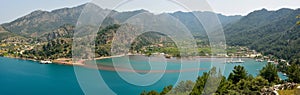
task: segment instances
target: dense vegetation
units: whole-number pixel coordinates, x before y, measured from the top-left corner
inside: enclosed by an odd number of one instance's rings
[[[271,83],[278,83],[280,79],[277,73],[278,72],[276,66],[274,64],[270,63],[269,63],[264,67],[263,68],[260,72],[259,75],[263,77],[263,78],[267,80]]]
[[[72,57],[71,52],[72,43],[69,43],[73,40],[69,39],[59,38],[61,39],[55,39],[42,45],[36,46],[37,47],[31,50],[27,51],[24,52],[24,56],[23,54],[22,57],[27,58],[35,59],[40,60],[49,59],[66,58],[70,58]]]
[[[300,9],[295,10],[287,9],[281,9],[277,11],[268,11],[264,9],[263,10],[255,11],[244,17],[237,22],[226,26],[224,29],[228,44],[232,46],[246,46],[254,50],[264,53],[264,55],[271,55],[277,58],[287,59],[285,60],[295,59],[300,57],[300,51],[299,53],[300,48],[299,44],[300,40],[299,38],[300,34],[300,27],[294,24],[299,20],[295,17],[300,13]]]
[[[289,81],[296,82],[296,83],[300,83],[300,68],[299,64],[294,64],[288,68],[287,74],[289,78],[288,82]]]
[[[170,86],[165,87],[162,92],[159,93],[155,91],[149,91],[151,92],[144,91],[140,94],[143,95],[163,95],[167,92],[172,95],[184,95],[188,94],[193,95],[209,95],[213,94],[220,95],[240,95],[238,94],[247,95],[257,95],[261,94],[261,90],[264,88],[267,88],[271,86],[275,83],[279,83],[282,81],[275,81],[272,79],[278,79],[278,77],[277,72],[273,70],[275,66],[275,65],[269,63],[261,70],[259,76],[255,77],[251,75],[249,75],[243,66],[235,66],[233,71],[232,71],[227,79],[223,76],[222,76],[217,72],[216,68],[213,68],[208,72],[203,73],[203,75],[198,77],[196,81],[196,82],[189,81],[181,82],[175,87],[171,90],[172,87]],[[220,83],[217,89],[213,86],[206,86],[209,85],[217,85],[215,84]],[[207,84],[209,80],[213,84]],[[209,76],[213,76],[208,80],[207,80]],[[274,76],[273,73],[277,73]],[[192,91],[189,94],[188,91]],[[271,79],[270,81],[267,79]]]
[[[299,83],[300,81],[300,63],[292,63],[292,65],[288,67],[286,68],[288,68],[286,72],[288,76],[288,80],[279,80],[279,75],[278,77],[277,72],[276,65],[272,64],[273,63],[268,63],[267,65],[260,70],[258,76],[254,77],[251,75],[247,73],[246,69],[242,66],[239,65],[234,67],[234,69],[230,74],[227,79],[223,76],[221,76],[217,73],[216,68],[212,68],[209,72],[204,72],[203,75],[198,77],[195,83],[189,80],[180,82],[177,86],[173,87],[171,85],[164,88],[162,92],[150,91],[151,92],[144,91],[140,94],[143,95],[164,95],[167,93],[171,95],[188,95],[186,94],[193,95],[209,95],[213,94],[220,95],[258,95],[264,93],[264,95],[268,95],[273,92],[264,91],[263,89],[266,89],[276,84],[281,84],[285,82],[285,81]],[[219,80],[220,84],[218,86],[216,90],[214,86],[206,86],[209,85],[213,85],[211,84],[207,84],[207,82],[213,80],[212,84],[213,83],[218,83],[218,78],[222,80],[221,81]],[[285,91],[294,91],[293,88],[288,88],[290,89]],[[209,76],[214,76],[208,80],[207,80]],[[283,91],[279,91],[280,93],[285,92]],[[289,92],[292,93],[296,93],[294,92]],[[208,88],[203,88],[206,87]]]
[[[23,56],[21,57],[36,59],[40,60],[45,59],[69,58],[73,57],[72,56],[71,54],[72,42],[72,34],[74,31],[74,26],[70,25],[63,25],[65,26],[60,26],[58,29],[53,31],[54,32],[47,33],[40,37],[34,42],[35,46],[35,48],[31,50],[27,51],[25,51]],[[172,56],[178,56],[180,55],[178,50],[176,46],[172,40],[164,35],[159,33],[153,32],[147,32],[136,38],[135,39],[131,46],[130,51],[131,52],[133,53],[146,54],[150,55],[154,53],[164,53],[169,54]],[[111,54],[111,47],[114,36],[120,26],[119,24],[115,24],[105,27],[101,27],[95,38],[95,51],[96,57],[106,56],[110,56]]]

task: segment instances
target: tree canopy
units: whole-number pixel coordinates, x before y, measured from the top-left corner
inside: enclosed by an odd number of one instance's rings
[[[259,75],[266,79],[271,83],[278,83],[280,79],[279,78],[278,74],[277,73],[277,69],[275,65],[271,63],[269,63],[264,67],[262,69],[262,71],[261,69]]]
[[[231,72],[228,78],[228,80],[231,80],[234,84],[239,82],[240,80],[245,79],[246,79],[248,74],[244,67],[239,65],[237,66],[235,66],[233,72],[232,70],[232,74]]]
[[[288,81],[293,82],[300,83],[300,65],[298,64],[293,63],[291,66],[289,66],[287,71]]]
[[[262,93],[260,92],[262,88],[266,87],[270,84],[268,80],[261,76],[258,76],[254,78],[252,75],[247,74],[247,72],[243,66],[235,66],[234,69],[231,74],[231,78],[226,79],[226,77],[222,76],[221,77],[219,72],[218,74],[216,68],[212,68],[209,72],[204,72],[203,75],[198,77],[195,83],[195,85],[192,89],[192,92],[190,92],[189,95],[240,95],[258,95]],[[187,90],[185,89],[190,89],[190,84],[194,84],[193,83],[192,81],[186,81],[184,82],[180,82],[179,85],[175,86],[174,92],[169,92],[171,86],[165,87],[161,93],[159,94],[161,95],[165,95],[167,91],[168,93],[169,91],[168,95],[187,95],[188,93],[181,93]],[[144,91],[141,95],[158,95],[158,92],[154,92],[152,91],[148,92]],[[265,68],[273,67],[267,65]],[[218,87],[213,86],[211,86],[216,84],[216,82]]]

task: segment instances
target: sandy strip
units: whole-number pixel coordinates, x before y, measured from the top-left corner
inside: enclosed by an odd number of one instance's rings
[[[150,71],[148,70],[133,70],[126,68],[119,67],[115,67],[103,65],[97,64],[97,66],[93,65],[84,65],[83,67],[91,68],[100,70],[111,71],[115,71],[128,72],[132,72],[143,73],[147,73]],[[174,70],[152,70],[151,74],[152,73],[171,73],[186,72],[191,72],[203,70],[208,70],[204,68],[190,68],[190,69]]]
[[[67,58],[63,58],[55,60],[54,59],[53,63],[66,65],[81,66],[83,67],[95,69],[109,71],[114,71],[131,72],[143,73],[147,73],[150,71],[148,70],[132,70],[127,68],[121,67],[116,67],[104,65],[98,64],[96,65],[98,66],[94,65],[84,64],[84,61],[81,61],[76,63],[72,63],[71,59]],[[191,72],[195,71],[206,70],[205,68],[189,68],[191,69],[175,70],[152,70],[152,73],[170,73],[187,72]],[[113,58],[111,57],[101,57],[101,59],[109,58]],[[119,56],[112,56],[115,57],[121,57]],[[99,59],[100,58],[96,59],[99,60]]]
[[[116,67],[104,65],[99,64],[95,65],[91,64],[86,64],[85,65],[84,60],[78,61],[80,62],[72,63],[71,58],[61,58],[59,59],[53,60],[53,63],[67,65],[77,66],[81,66],[83,67],[95,69],[109,71],[114,71],[129,72],[146,73],[147,73],[151,70],[132,70],[128,68],[120,67]],[[174,70],[152,70],[151,73],[170,73],[187,72],[193,72],[203,70],[208,70],[205,68],[188,68],[190,69]],[[103,57],[95,58],[93,59],[97,60],[109,58],[120,57],[125,56],[123,55],[119,55],[117,56]]]

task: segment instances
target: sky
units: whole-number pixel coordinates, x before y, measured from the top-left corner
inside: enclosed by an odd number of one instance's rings
[[[264,8],[270,10],[277,10],[281,8],[288,8],[295,9],[300,8],[300,0],[198,0],[203,2],[197,7],[185,9],[190,6],[183,7],[173,2],[166,0],[131,0],[130,2],[126,2],[115,9],[115,10],[120,11],[127,11],[140,9],[144,9],[157,14],[165,12],[184,11],[211,11],[222,14],[227,15],[246,15],[251,12],[255,10],[259,10]],[[74,7],[94,0],[3,0],[0,4],[0,23],[5,23],[10,22],[18,18],[28,14],[35,10],[39,10],[50,11],[56,9],[67,7]],[[191,2],[191,4],[199,4]],[[208,10],[204,8],[210,7]],[[111,0],[104,0],[106,1],[113,1]],[[184,1],[190,2],[189,0]],[[103,0],[98,0],[102,2]],[[204,3],[207,2],[208,4]],[[107,4],[102,4],[105,5]]]

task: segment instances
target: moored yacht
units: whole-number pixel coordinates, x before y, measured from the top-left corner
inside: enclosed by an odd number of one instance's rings
[[[287,76],[287,74],[285,73],[283,73],[283,76]]]
[[[40,63],[43,64],[51,64],[52,62],[51,61],[41,60]]]
[[[239,60],[235,61],[232,62],[234,63],[244,63],[244,62],[240,57]]]
[[[270,63],[274,63],[274,61],[269,60],[266,62]]]
[[[261,59],[256,59],[257,62],[263,62],[265,60]]]
[[[244,62],[240,57],[239,59],[234,61],[232,58],[229,62],[228,60],[227,63],[244,63]]]

